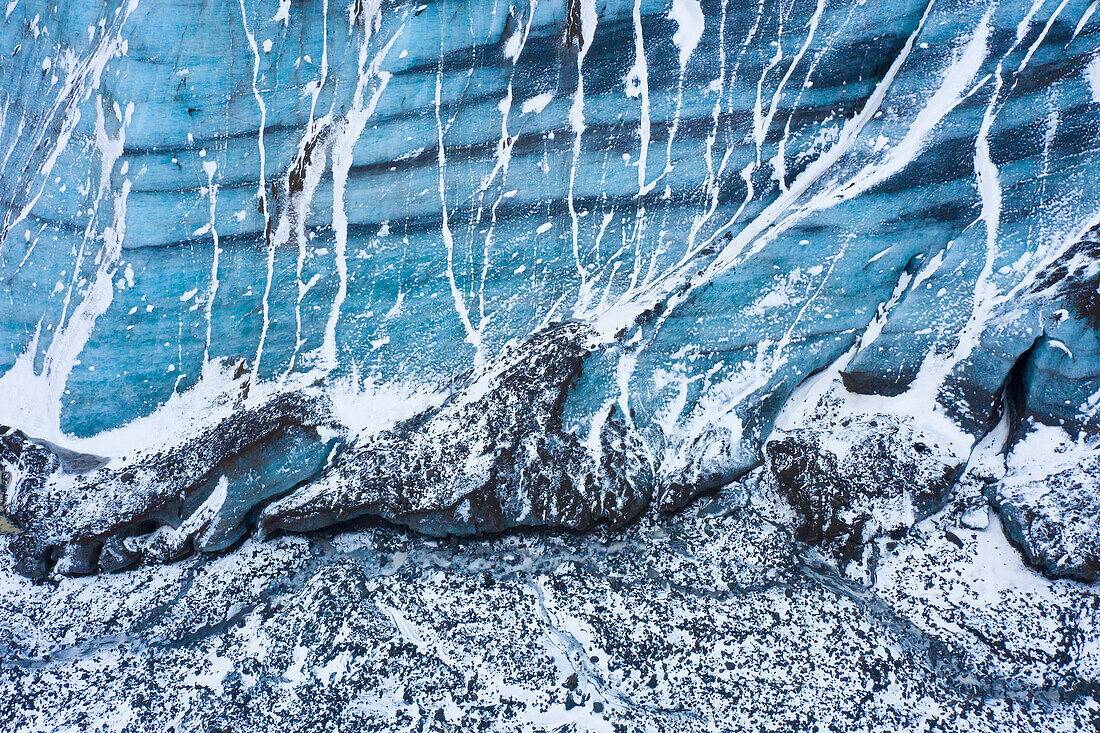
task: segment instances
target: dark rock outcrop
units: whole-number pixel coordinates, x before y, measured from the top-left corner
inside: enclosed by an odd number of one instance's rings
[[[519,526],[553,526],[581,529],[603,519],[618,524],[635,516],[648,503],[651,481],[646,453],[619,408],[608,404],[589,425],[570,425],[565,419],[566,403],[590,353],[591,329],[578,322],[554,324],[509,347],[489,366],[473,375],[445,403],[381,433],[344,453],[327,476],[265,509],[260,523],[264,530],[306,531],[371,514],[434,535],[501,531]]]
[[[83,475],[65,472],[63,458],[22,437],[6,440],[4,449],[16,456],[23,475],[13,480],[14,472],[6,471],[6,515],[21,531],[9,547],[17,558],[16,571],[35,579],[46,575],[56,560],[58,572],[76,575],[125,568],[144,557],[170,561],[194,549],[211,551],[224,548],[240,537],[253,507],[281,494],[318,471],[331,450],[334,431],[326,401],[316,392],[294,392],[236,408],[227,417],[176,442],[139,454],[131,460],[117,460]]]
[[[1100,578],[1100,455],[1095,455],[1080,464],[1031,481],[998,485],[995,496],[996,506],[1010,537],[1021,549],[1029,562],[1041,568],[1050,575],[1070,577],[1087,582],[1093,582]]]
[[[842,439],[823,440],[821,434],[810,428],[793,430],[765,444],[765,479],[794,511],[796,536],[843,563],[857,557],[863,544],[881,535],[900,538],[916,522],[939,509],[947,500],[959,468],[919,441],[912,441],[894,416],[868,416],[861,425],[847,425],[852,442],[835,447]]]
[[[1028,561],[1050,576],[1068,577],[1091,583],[1100,578],[1100,452],[1088,443],[1074,440],[1061,429],[1028,420],[1023,423],[1007,457],[1007,471],[1004,477],[990,486],[991,499],[1001,518],[1006,532]]]

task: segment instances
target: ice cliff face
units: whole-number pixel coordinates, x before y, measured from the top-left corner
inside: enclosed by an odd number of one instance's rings
[[[8,571],[37,579],[160,564],[285,535],[345,529],[373,517],[436,536],[625,525],[649,510],[675,511],[721,488],[727,512],[748,512],[812,555],[806,578],[823,562],[872,589],[902,541],[930,521],[955,523],[953,546],[975,549],[957,534],[1002,532],[1036,571],[1088,582],[1100,576],[1100,184],[1100,16],[1091,0],[980,1],[560,0],[446,2],[194,0],[55,3],[11,0],[0,33],[0,424]]]

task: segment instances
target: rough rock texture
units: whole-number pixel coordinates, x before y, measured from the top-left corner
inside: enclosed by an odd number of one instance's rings
[[[853,559],[867,542],[884,533],[897,539],[919,520],[940,509],[946,501],[958,467],[942,463],[930,454],[932,449],[904,433],[898,420],[888,415],[868,416],[864,426],[853,426],[850,419],[838,421],[837,428],[860,433],[856,440],[842,444],[843,452],[839,456],[827,447],[828,438],[811,429],[802,429],[772,437],[765,447],[767,477],[774,481],[774,492],[791,504],[797,517],[793,528],[798,539],[823,548],[841,564]]]
[[[383,527],[254,543],[222,556],[37,586],[6,571],[0,599],[3,618],[0,721],[12,730],[282,730],[289,718],[303,731],[341,730],[668,731],[837,729],[841,730],[1090,731],[1099,713],[1100,649],[1096,644],[1100,609],[1090,589],[1069,581],[1047,581],[1024,567],[997,527],[975,531],[928,519],[897,543],[869,588],[803,556],[789,532],[741,504],[736,492],[677,515],[648,515],[628,529],[585,535],[516,535],[485,540],[437,541]]]
[[[1073,577],[1090,583],[1100,578],[1100,453],[1094,447],[1076,442],[1059,429],[1035,424],[1014,447],[1008,459],[1007,472],[994,487],[993,498],[1010,536],[1021,548],[1029,560],[1052,575]]]
[[[591,350],[592,330],[574,322],[553,325],[510,347],[488,367],[463,380],[444,403],[384,431],[347,450],[324,478],[264,509],[260,524],[266,531],[315,529],[370,514],[438,535],[494,532],[526,525],[553,525],[582,529],[601,519],[618,525],[636,516],[647,503],[652,485],[651,469],[641,444],[613,402],[589,425],[567,425],[568,407]]]
[[[32,578],[43,578],[57,559],[59,572],[78,575],[123,568],[147,556],[173,560],[194,547],[204,550],[222,549],[240,537],[246,516],[255,505],[286,492],[319,471],[332,446],[332,439],[322,436],[329,410],[319,394],[281,393],[256,405],[236,405],[224,420],[125,460],[83,473],[69,473],[59,457],[33,444],[21,450],[12,469],[27,476],[5,482],[6,515],[20,531],[9,547],[16,557],[16,570]]]

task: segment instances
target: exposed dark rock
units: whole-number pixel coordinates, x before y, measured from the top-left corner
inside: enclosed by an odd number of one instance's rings
[[[607,407],[592,426],[567,425],[563,418],[566,402],[590,352],[590,328],[574,321],[553,325],[506,349],[497,361],[475,374],[443,404],[379,434],[344,453],[328,476],[265,509],[261,522],[264,530],[306,531],[371,514],[433,534],[466,534],[544,525],[580,529],[603,519],[618,524],[635,516],[648,502],[651,483],[650,468],[643,448],[617,407]]]
[[[32,494],[38,493],[47,477],[60,469],[61,461],[57,455],[30,439],[21,431],[3,425],[0,429],[0,486],[3,490],[6,504],[17,491]]]
[[[1100,457],[1095,457],[1087,463],[1045,477],[1038,481],[1009,488],[1002,485],[996,493],[996,503],[1008,534],[1022,550],[1029,561],[1054,576],[1065,576],[1092,583],[1100,577]]]
[[[1077,318],[1087,321],[1094,330],[1100,328],[1100,226],[1091,230],[1042,271],[1030,289],[1031,293],[1045,296],[1057,302],[1066,304]]]
[[[940,508],[947,499],[959,466],[946,461],[921,442],[912,440],[896,418],[882,414],[863,417],[860,425],[849,424],[845,435],[826,441],[815,430],[807,428],[790,431],[765,444],[765,478],[794,511],[796,537],[820,548],[843,564],[857,556],[863,544],[883,534],[898,539],[916,522]]]
[[[7,489],[7,515],[22,531],[11,544],[19,572],[32,578],[44,577],[55,559],[60,574],[80,574],[124,568],[143,556],[164,560],[176,559],[193,549],[218,550],[239,538],[254,506],[286,491],[318,471],[331,450],[334,433],[327,402],[314,391],[281,394],[255,405],[238,407],[229,416],[178,441],[127,459],[120,459],[86,474],[67,474],[62,458],[21,436],[8,435],[4,450],[18,458],[22,477]]]
[[[1071,440],[1059,429],[1034,424],[1013,447],[1008,459],[1008,473],[992,487],[992,498],[1008,534],[1029,561],[1051,576],[1065,576],[1088,582],[1100,580],[1100,452]]]

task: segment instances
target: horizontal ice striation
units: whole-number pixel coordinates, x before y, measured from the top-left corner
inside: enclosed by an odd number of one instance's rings
[[[24,532],[12,544],[26,573],[80,572],[229,545],[247,528],[306,530],[369,513],[437,534],[627,521],[648,504],[671,510],[764,464],[763,486],[789,501],[801,534],[846,560],[879,531],[895,534],[944,503],[978,442],[1002,420],[1010,467],[1034,430],[1055,429],[1091,451],[1100,401],[1096,300],[1100,133],[1100,17],[1088,0],[1016,2],[663,2],[262,2],[239,0],[50,4],[20,0],[7,4],[0,63],[0,275],[1,421],[21,430],[19,456],[34,456],[35,479],[7,480],[7,514]],[[1074,483],[1039,480],[1057,491],[1017,491],[1006,466],[982,479],[1015,542],[1047,571],[1094,577],[1076,557],[1096,557],[1096,532],[1059,535],[1059,502],[1083,506],[1097,493],[1095,472]],[[56,445],[111,461],[83,474],[66,471]],[[29,459],[5,457],[14,478]]]

